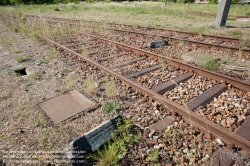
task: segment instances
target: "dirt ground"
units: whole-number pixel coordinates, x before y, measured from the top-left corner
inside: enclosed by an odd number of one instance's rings
[[[1,128],[0,151],[1,155],[10,151],[21,151],[56,150],[61,150],[74,139],[82,135],[86,132],[109,119],[112,115],[106,114],[100,107],[94,111],[81,114],[74,118],[53,127],[49,124],[43,112],[36,104],[52,97],[57,96],[67,91],[75,89],[80,92],[87,93],[84,82],[87,78],[92,76],[85,71],[80,69],[78,65],[69,57],[65,57],[54,49],[43,43],[38,42],[10,31],[1,23],[4,30],[0,32],[1,38],[1,43],[6,43],[1,45],[0,52],[0,101],[0,122]],[[13,70],[26,68],[27,76],[17,76]],[[29,59],[25,62],[19,63],[16,59],[26,55]],[[94,100],[100,103],[104,103],[104,99],[95,97]],[[93,79],[96,77],[93,73]],[[10,40],[9,44],[6,40]]]

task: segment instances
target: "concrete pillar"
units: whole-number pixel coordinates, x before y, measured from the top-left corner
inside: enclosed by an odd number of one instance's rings
[[[231,5],[232,0],[220,0],[219,8],[217,14],[215,24],[216,27],[226,26],[226,21],[228,17],[229,10]]]

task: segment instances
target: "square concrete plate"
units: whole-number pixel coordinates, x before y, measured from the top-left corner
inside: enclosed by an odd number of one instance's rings
[[[59,123],[81,112],[86,111],[93,109],[97,107],[97,104],[89,99],[85,96],[79,92],[75,90],[73,90],[58,96],[49,99],[45,101],[38,104],[38,105],[45,113],[51,121],[55,124]]]

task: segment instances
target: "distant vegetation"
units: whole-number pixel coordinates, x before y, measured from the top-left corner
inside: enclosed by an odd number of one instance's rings
[[[27,5],[34,4],[51,4],[66,3],[75,2],[73,3],[78,3],[81,1],[79,0],[1,0],[0,3],[0,5],[16,5],[23,4]]]
[[[196,1],[194,0],[168,0],[166,1],[171,2],[184,3],[194,3]]]
[[[27,5],[36,4],[51,4],[68,3],[80,3],[78,2],[83,1],[91,3],[95,2],[99,2],[100,0],[0,0],[0,5],[16,5],[23,4]],[[182,3],[193,3],[196,1],[194,0],[167,0],[167,2]],[[218,4],[218,0],[208,0],[210,4]],[[119,2],[124,1],[122,0],[101,0],[101,1],[108,2],[114,1]],[[232,4],[236,4],[241,0],[232,0]],[[157,0],[160,2],[164,2],[166,0]],[[148,1],[156,1],[154,0],[145,0]],[[133,0],[128,0],[131,1],[135,1]]]

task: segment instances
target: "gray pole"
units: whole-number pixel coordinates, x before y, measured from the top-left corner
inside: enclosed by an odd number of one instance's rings
[[[232,0],[221,0],[219,6],[219,7],[216,18],[215,25],[217,27],[226,26],[226,22],[228,15]]]

